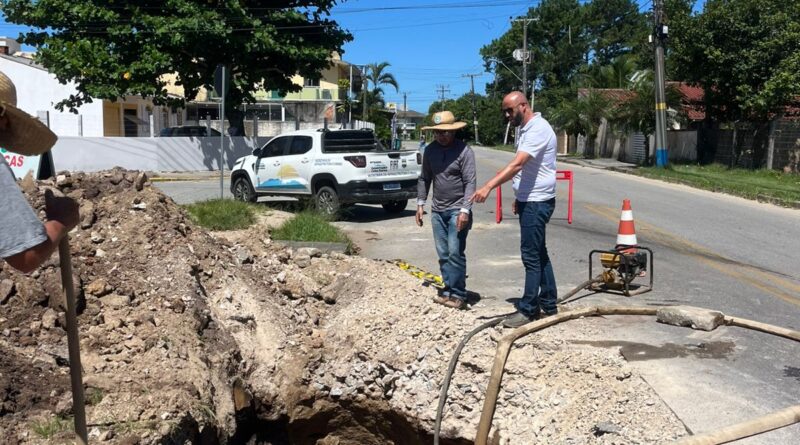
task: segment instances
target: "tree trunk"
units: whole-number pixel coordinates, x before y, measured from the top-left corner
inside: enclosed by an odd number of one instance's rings
[[[700,165],[705,165],[713,163],[715,159],[719,135],[718,130],[711,119],[708,118],[703,120],[699,129],[698,130],[697,154]]]
[[[229,123],[228,134],[231,136],[246,136],[245,132],[244,123],[244,112],[238,109],[226,109],[226,117]]]
[[[595,150],[596,134],[594,135],[586,135],[586,146],[584,156],[591,159],[595,158]]]
[[[760,122],[756,124],[756,128],[754,132],[753,141],[752,169],[759,169],[765,166],[767,155],[767,145],[769,141],[770,133],[770,122]]]
[[[732,140],[730,157],[729,164],[729,168],[734,168],[738,162],[737,149],[737,125],[734,121],[734,128]]]

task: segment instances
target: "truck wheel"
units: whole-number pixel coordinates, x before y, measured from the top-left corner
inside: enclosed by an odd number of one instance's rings
[[[233,194],[235,199],[239,201],[246,202],[257,202],[257,196],[249,180],[245,177],[239,177],[234,181]]]
[[[336,190],[329,186],[323,186],[318,189],[315,196],[316,208],[321,213],[328,216],[334,216],[338,214],[341,205]]]
[[[397,201],[391,201],[383,203],[382,202],[382,206],[386,212],[391,213],[399,213],[406,209],[409,200],[399,200]]]

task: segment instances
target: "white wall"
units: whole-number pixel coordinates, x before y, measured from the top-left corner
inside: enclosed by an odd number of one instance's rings
[[[27,65],[4,57],[0,57],[0,70],[12,80],[17,90],[17,107],[34,116],[41,111],[49,111],[51,129],[59,136],[79,136],[78,116],[68,111],[60,112],[54,108],[54,104],[77,92],[73,84],[62,85],[48,72],[39,68]],[[97,100],[93,103],[83,105],[77,110],[83,117],[83,136],[103,136],[103,108],[101,100]]]
[[[86,138],[74,137],[60,137],[52,150],[54,163],[56,171],[64,170],[89,172],[110,169],[117,166],[132,170],[161,171],[213,171],[219,169],[219,155],[221,144],[220,137],[191,138],[187,137],[143,138],[121,137]],[[250,154],[253,149],[264,144],[270,138],[263,138],[225,137],[225,167],[230,169],[237,158]]]

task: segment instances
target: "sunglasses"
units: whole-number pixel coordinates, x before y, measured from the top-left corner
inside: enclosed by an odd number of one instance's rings
[[[519,103],[507,108],[502,108],[501,111],[505,114],[509,114],[513,113],[515,107],[525,104],[524,101],[523,103]]]
[[[432,132],[436,135],[450,134],[454,132],[451,130],[435,130]]]

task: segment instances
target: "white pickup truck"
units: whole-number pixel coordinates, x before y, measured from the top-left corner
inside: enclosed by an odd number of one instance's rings
[[[406,151],[388,151],[377,141],[372,130],[300,130],[279,135],[249,155],[236,160],[231,173],[231,191],[235,198],[242,201],[254,202],[261,196],[285,196],[314,199],[317,209],[326,214],[335,215],[342,206],[358,203],[380,203],[388,213],[402,212],[406,207],[408,200],[416,197],[416,185],[421,169],[421,157],[416,150]]]

